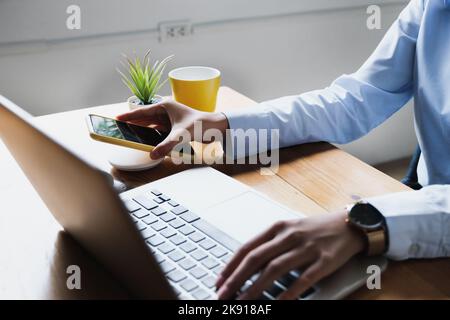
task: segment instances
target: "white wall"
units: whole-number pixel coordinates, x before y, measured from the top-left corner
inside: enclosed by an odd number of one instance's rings
[[[173,53],[177,56],[171,67],[186,65],[208,65],[218,67],[223,73],[223,83],[234,88],[259,101],[289,94],[299,93],[325,86],[342,73],[349,73],[358,68],[371,52],[405,4],[382,5],[382,30],[370,31],[365,27],[367,17],[364,6],[336,10],[310,11],[271,17],[244,18],[235,21],[194,24],[194,35],[181,41],[158,42],[158,33],[151,29],[141,31],[98,35],[94,34],[69,40],[58,37],[48,40],[38,38],[43,33],[35,32],[35,38],[27,40],[25,31],[12,38],[14,29],[0,31],[0,93],[8,97],[35,115],[39,115],[96,105],[124,101],[129,95],[115,70],[122,52],[130,53],[134,50],[141,54],[151,47],[155,56],[160,57]],[[410,155],[416,143],[413,128],[411,107],[409,105],[366,137],[343,147],[347,150],[366,161],[376,163]],[[118,25],[127,25],[127,19],[132,19],[132,10],[123,10]],[[10,7],[10,15],[6,14],[5,7],[0,3],[0,17],[17,15],[17,8]],[[157,21],[164,21],[168,17],[163,13],[155,14]],[[291,0],[279,0],[278,5],[283,8],[283,2],[293,5]],[[43,8],[40,14],[51,13]],[[114,19],[109,17],[106,21],[111,24]],[[275,0],[258,0],[262,3]],[[100,13],[96,18],[103,21]],[[189,18],[189,12],[184,14]]]

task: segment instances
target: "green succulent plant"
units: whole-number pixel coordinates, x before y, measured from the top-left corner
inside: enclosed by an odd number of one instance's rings
[[[145,105],[153,103],[155,96],[167,81],[167,79],[162,79],[165,68],[168,63],[175,56],[171,55],[165,58],[161,61],[156,60],[152,65],[150,62],[150,51],[149,49],[142,60],[137,56],[133,60],[124,54],[125,61],[122,61],[122,65],[126,68],[129,76],[125,75],[121,70],[117,69],[121,76],[123,82],[140,101],[141,103]]]

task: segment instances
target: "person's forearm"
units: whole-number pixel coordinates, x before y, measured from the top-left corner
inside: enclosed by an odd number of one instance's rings
[[[224,112],[229,121],[230,129],[244,129],[240,132],[250,129],[272,129],[279,130],[279,142],[276,146],[283,147],[309,142],[324,141],[339,143],[347,143],[364,135],[384,121],[404,105],[412,96],[414,65],[416,49],[416,40],[422,9],[419,1],[411,1],[387,33],[375,51],[362,67],[354,74],[341,76],[328,87],[324,89],[264,102],[245,109],[240,109]],[[251,150],[257,153],[261,151],[257,142],[258,148],[240,148],[244,150]]]
[[[202,142],[211,142],[205,140],[205,135],[204,133],[208,130],[219,130],[224,141],[226,136],[226,131],[229,127],[228,119],[227,118],[224,113],[220,112],[216,112],[210,113],[205,112],[200,116],[199,120],[201,121],[202,125],[202,134],[203,134],[202,138]]]
[[[216,113],[212,113],[210,117],[210,126],[217,129],[221,132],[224,137],[226,133],[226,131],[229,127],[228,119],[227,118],[224,113],[220,112],[214,112]]]
[[[450,256],[450,185],[435,185],[426,187],[418,191],[410,191],[391,194],[365,199],[375,207],[386,217],[386,221],[389,234],[389,247],[387,252],[387,256],[396,260],[402,260],[410,258],[427,258],[446,257]]]

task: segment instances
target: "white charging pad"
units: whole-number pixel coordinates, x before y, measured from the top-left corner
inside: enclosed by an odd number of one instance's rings
[[[151,159],[149,153],[142,151],[124,147],[117,146],[113,146],[113,147],[108,155],[108,160],[111,165],[115,168],[119,170],[128,171],[140,171],[149,169],[154,167],[161,163],[164,159],[164,158],[156,160]]]

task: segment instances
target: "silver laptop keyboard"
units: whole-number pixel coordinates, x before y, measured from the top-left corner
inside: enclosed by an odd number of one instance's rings
[[[156,189],[123,201],[135,223],[178,297],[182,299],[190,299],[203,300],[216,298],[215,283],[218,276],[239,246],[239,243],[166,195]],[[262,299],[274,299],[298,278],[298,273],[293,271],[273,283],[272,287],[263,293]],[[257,276],[257,275],[245,283],[240,291],[244,291],[250,286]],[[314,291],[314,287],[306,292],[300,298],[308,298]]]

